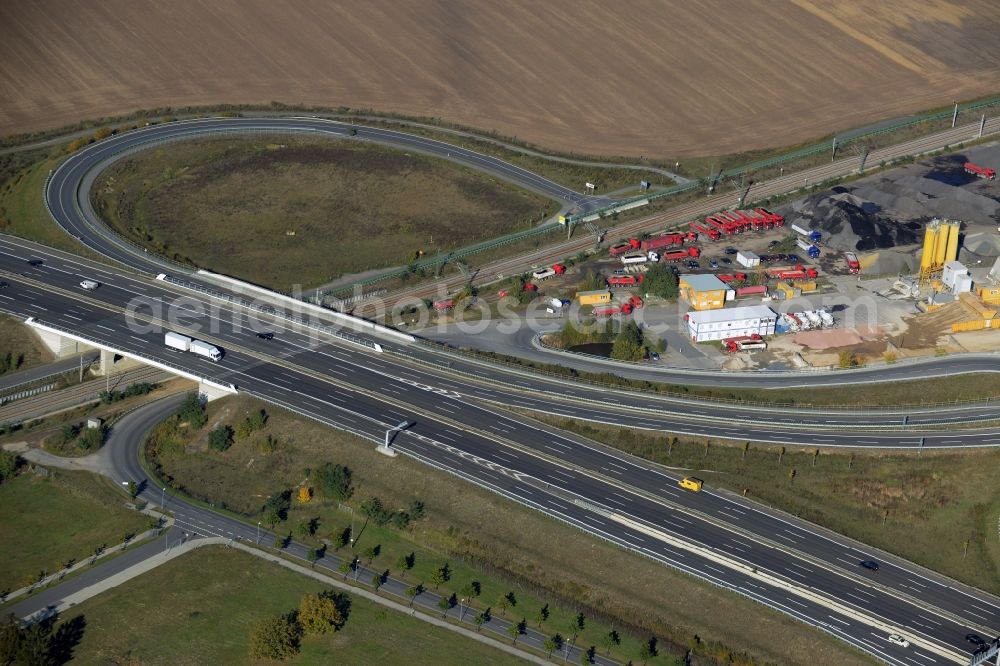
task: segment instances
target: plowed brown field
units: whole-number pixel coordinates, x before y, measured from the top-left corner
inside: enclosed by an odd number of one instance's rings
[[[553,149],[648,156],[702,155],[789,144],[851,126],[995,92],[1000,81],[1000,6],[993,0],[701,0],[694,2],[538,0],[368,0],[364,3],[251,0],[212,0],[67,2],[11,0],[0,4],[0,135],[58,126],[86,118],[169,105],[282,102],[375,109],[443,119],[517,136]]]

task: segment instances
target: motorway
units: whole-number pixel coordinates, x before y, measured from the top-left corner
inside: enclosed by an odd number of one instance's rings
[[[694,495],[676,489],[677,475],[649,463],[493,408],[482,400],[536,408],[563,409],[578,418],[622,419],[620,408],[569,399],[585,387],[566,393],[560,401],[526,402],[538,387],[515,387],[528,379],[499,376],[491,389],[455,373],[446,377],[402,361],[403,347],[379,340],[387,352],[377,355],[287,329],[279,322],[254,322],[225,304],[206,302],[192,291],[182,296],[173,287],[39,247],[0,238],[0,264],[10,285],[0,302],[4,310],[30,316],[134,354],[178,365],[320,421],[380,442],[386,430],[403,421],[414,423],[393,442],[399,451],[624,546],[772,605],[895,663],[918,663],[910,655],[962,654],[964,633],[990,635],[1000,629],[1000,603],[994,598],[825,530],[725,493],[707,491]],[[951,440],[972,443],[999,435],[982,431],[868,433],[796,428],[794,436],[776,435],[766,410],[744,418],[751,422],[740,426],[710,416],[693,427],[683,413],[673,415],[662,406],[644,414],[639,427],[668,431],[690,429],[729,438],[806,443],[819,439],[857,445],[862,437],[872,437],[873,445],[915,445],[922,435],[932,447]],[[141,313],[154,312],[158,303],[165,312],[172,304],[187,324],[171,326],[220,345],[227,353],[218,364],[164,350],[161,329]],[[918,646],[906,651],[883,641],[888,628],[908,636]],[[146,302],[132,326],[121,310],[133,298]],[[85,276],[104,283],[96,292],[83,292],[76,285]],[[859,559],[877,559],[883,566],[874,575],[856,566]],[[276,331],[275,341],[258,340],[251,325]],[[620,392],[617,400],[656,400],[650,396]],[[25,259],[42,255],[44,264],[31,268]],[[486,372],[473,365],[469,372]]]
[[[0,309],[44,322],[132,354],[181,366],[193,373],[238,385],[242,391],[378,443],[401,420],[412,424],[393,441],[399,451],[618,544],[758,600],[843,639],[893,664],[959,662],[969,651],[963,636],[970,630],[988,637],[1000,631],[1000,600],[849,539],[725,493],[710,490],[694,495],[676,489],[677,476],[655,465],[500,410],[497,405],[519,407],[574,418],[723,439],[820,446],[929,447],[1000,445],[997,412],[989,403],[937,410],[887,410],[854,414],[835,411],[744,408],[602,389],[483,364],[417,344],[379,341],[386,353],[379,355],[287,328],[279,319],[263,324],[278,334],[273,342],[257,340],[248,313],[172,286],[7,237],[0,237],[0,266],[11,285],[0,296]],[[99,170],[128,151],[200,133],[239,131],[317,131],[345,135],[351,126],[310,119],[231,119],[167,124],[102,141],[71,157],[51,178],[45,199],[58,223],[92,249],[140,272],[179,271],[110,234],[89,209],[89,187]],[[162,322],[175,317],[172,329],[192,333],[227,350],[220,364],[167,352],[162,345]],[[558,186],[542,179],[530,187],[583,206],[596,204]],[[758,381],[788,386],[788,377],[757,374],[734,378],[743,387]],[[996,356],[962,361],[969,372],[999,369]],[[412,136],[414,150],[451,152],[462,149]],[[693,377],[688,371],[675,381],[658,374],[660,381],[719,383],[719,372]],[[922,365],[916,372],[955,372],[955,358]],[[805,376],[810,384],[842,383],[847,373]],[[907,650],[885,642],[888,631],[905,634],[914,644]],[[934,426],[979,420],[985,427],[956,430],[929,429]],[[83,276],[104,284],[94,293],[82,292],[76,285]],[[122,311],[137,300],[146,302],[131,325]],[[883,567],[875,574],[856,566],[859,559],[878,559]],[[913,371],[914,365],[884,368],[880,377]],[[722,207],[727,198],[720,196],[695,206]],[[623,226],[664,224],[663,216]],[[29,256],[45,259],[40,267],[27,266]],[[471,152],[460,159],[472,162],[485,157]],[[672,211],[669,215],[688,217],[697,213]],[[508,177],[529,179],[526,171]]]

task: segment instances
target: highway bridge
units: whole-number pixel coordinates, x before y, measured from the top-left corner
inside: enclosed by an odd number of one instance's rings
[[[325,131],[348,136],[351,126],[311,119],[228,119],[166,124],[97,143],[68,159],[50,178],[44,196],[54,219],[86,246],[124,265],[122,270],[0,235],[0,274],[10,285],[0,293],[0,309],[137,358],[178,367],[181,371],[241,391],[378,443],[400,422],[412,424],[393,438],[393,449],[627,548],[764,603],[847,641],[891,664],[964,663],[971,651],[964,635],[971,632],[988,637],[1000,633],[1000,599],[816,526],[724,492],[685,493],[677,487],[678,476],[662,467],[510,413],[508,407],[651,430],[731,440],[796,445],[895,448],[994,446],[1000,443],[997,409],[989,402],[934,409],[869,410],[864,412],[746,407],[609,389],[547,377],[447,353],[436,347],[363,332],[352,333],[375,344],[361,345],[231,304],[223,287],[209,285],[197,292],[151,277],[156,273],[184,274],[184,269],[151,255],[110,232],[90,210],[88,191],[99,171],[124,154],[161,142],[222,131]],[[227,352],[219,364],[164,349],[164,329],[187,333],[222,347]],[[798,383],[818,385],[904,376],[913,365],[795,377]],[[997,356],[928,361],[921,375],[998,370]],[[532,188],[583,206],[594,203],[540,178]],[[661,382],[725,384],[726,375],[685,373]],[[785,385],[789,377],[756,373],[739,377],[739,385]],[[84,277],[102,282],[100,289],[84,293],[77,285]],[[885,640],[890,633],[902,634],[913,644],[906,649]],[[428,152],[460,150],[435,141],[419,147]],[[857,566],[869,558],[882,563],[877,573]],[[667,216],[696,214],[686,210],[642,222],[662,226]],[[272,341],[255,336],[261,325],[276,333]],[[512,179],[531,178],[531,173],[507,172]],[[725,196],[712,200],[713,209],[725,205]],[[475,152],[460,158],[474,166]]]

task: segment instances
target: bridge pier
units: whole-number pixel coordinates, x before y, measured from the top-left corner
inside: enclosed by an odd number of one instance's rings
[[[103,376],[115,372],[119,372],[143,366],[143,364],[133,359],[119,355],[101,348],[100,361],[98,366],[95,370],[96,374]]]
[[[199,381],[198,391],[204,402],[210,402],[216,399],[232,395],[232,391],[228,391],[217,385],[203,381]]]

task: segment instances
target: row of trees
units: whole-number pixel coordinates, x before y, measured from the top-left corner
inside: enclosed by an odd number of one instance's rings
[[[298,608],[287,613],[261,619],[252,625],[249,638],[250,655],[255,658],[283,660],[298,654],[303,637],[314,635],[324,635],[340,630],[347,621],[350,611],[351,601],[349,596],[330,590],[316,594],[307,594],[301,598]]]

